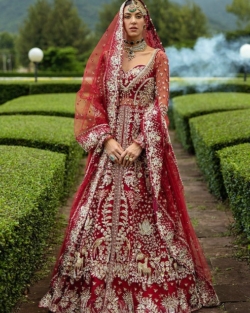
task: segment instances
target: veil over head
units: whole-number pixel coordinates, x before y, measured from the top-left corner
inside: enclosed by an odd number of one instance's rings
[[[123,22],[123,13],[126,2],[121,5],[119,12],[118,12],[93,51],[86,65],[80,90],[77,94],[75,106],[75,132],[76,138],[83,136],[95,128],[102,128],[104,132],[113,134],[114,128],[114,119],[116,111],[116,105],[118,97],[118,84],[119,72],[121,65],[123,50],[123,40],[125,36],[125,32]],[[160,49],[165,52],[159,37],[157,34],[149,14],[148,10],[142,0],[139,0],[147,12],[144,16],[146,23],[146,27],[143,36],[147,44],[151,47],[156,49]]]

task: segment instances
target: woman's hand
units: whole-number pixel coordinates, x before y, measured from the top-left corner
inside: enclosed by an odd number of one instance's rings
[[[106,152],[108,155],[109,156],[111,155],[115,157],[115,161],[113,162],[121,164],[122,158],[121,160],[121,156],[124,151],[120,144],[115,140],[115,139],[111,138],[104,143],[104,147]]]
[[[121,164],[126,167],[128,166],[138,158],[142,151],[142,147],[138,144],[134,142],[124,150],[124,151],[121,155]]]

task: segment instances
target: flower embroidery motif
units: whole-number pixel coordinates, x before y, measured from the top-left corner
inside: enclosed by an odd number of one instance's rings
[[[153,230],[152,226],[148,220],[144,220],[140,225],[139,223],[139,227],[141,235],[146,235],[148,236],[152,234]]]
[[[116,38],[117,44],[114,48],[114,56],[111,61],[110,72],[106,73],[107,84],[105,92],[109,125],[105,124],[94,127],[88,132],[79,136],[79,142],[86,151],[94,150],[90,166],[96,168],[81,195],[74,217],[75,224],[72,228],[64,254],[60,256],[59,270],[53,278],[52,287],[40,303],[55,312],[118,313],[189,313],[191,309],[199,309],[202,305],[216,304],[218,300],[209,282],[196,275],[192,258],[188,248],[188,244],[181,228],[170,184],[161,192],[162,167],[164,160],[161,147],[164,135],[170,145],[168,133],[163,134],[159,129],[159,123],[166,129],[166,123],[163,117],[162,110],[166,111],[168,98],[167,62],[163,52],[156,50],[147,66],[139,66],[117,79],[117,75],[122,71],[119,64],[123,33],[117,31]],[[138,159],[126,169],[112,162],[103,149],[102,142],[110,132],[125,150],[135,139],[144,149]],[[121,30],[123,7],[120,13],[119,26]],[[155,196],[158,201],[158,208],[154,210]],[[169,161],[173,159],[171,154]]]

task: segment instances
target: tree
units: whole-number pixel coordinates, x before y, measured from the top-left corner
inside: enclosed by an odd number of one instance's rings
[[[113,0],[111,1],[113,2],[104,4],[99,12],[99,21],[96,25],[96,34],[98,38],[104,33],[115,16],[119,9],[121,5],[121,1],[119,0]]]
[[[207,19],[201,8],[196,4],[194,3],[190,3],[186,5],[185,5],[181,8],[182,22],[182,27],[185,29],[183,37],[183,41],[189,42],[193,44],[198,38],[204,36],[208,35],[207,26]]]
[[[51,6],[48,0],[38,0],[35,4],[29,7],[27,17],[24,21],[22,26],[20,27],[19,34],[17,41],[17,49],[19,56],[20,63],[26,66],[29,64],[28,55],[29,50],[34,47],[38,47],[42,49],[47,49],[49,45],[48,43],[48,39],[46,26],[48,19],[49,14],[50,16],[51,10]]]
[[[46,25],[46,32],[48,37],[48,41],[50,46],[61,47],[66,47],[71,46],[82,52],[86,49],[86,38],[88,37],[89,31],[87,27],[83,22],[79,16],[76,8],[74,5],[72,0],[54,0],[54,3]]]
[[[189,46],[193,45],[197,38],[207,35],[207,22],[206,17],[198,5],[191,3],[187,3],[186,5],[182,6],[168,0],[147,0],[147,6],[148,8],[155,27],[161,39],[164,46],[169,46],[173,45],[182,46],[182,45]],[[105,4],[99,14],[99,22],[96,27],[96,30],[99,36],[104,32],[120,7],[120,1],[114,0],[110,4]]]
[[[10,49],[8,50],[14,49],[15,41],[15,37],[14,35],[7,32],[3,32],[1,33],[0,34],[0,50],[5,49]]]
[[[16,59],[15,42],[16,38],[15,35],[11,34],[7,32],[4,32],[0,33],[0,55],[2,59],[0,71],[2,70],[5,71],[9,70],[12,71],[16,66]]]
[[[40,66],[41,71],[42,70],[48,70],[53,72],[72,71],[78,71],[82,68],[80,62],[78,62],[76,57],[77,51],[75,48],[71,47],[60,48],[56,47],[51,47],[44,51],[44,57],[43,61]]]
[[[237,16],[238,20],[237,21],[238,26],[240,29],[244,29],[250,26],[250,0],[233,0],[233,2],[232,4],[227,6],[227,11]]]
[[[27,66],[29,62],[27,55],[29,50],[34,47],[38,47],[45,51],[50,47],[60,47],[58,48],[72,47],[77,50],[77,56],[82,54],[91,48],[89,45],[90,40],[89,36],[90,32],[88,28],[80,18],[76,8],[74,7],[73,0],[53,0],[52,5],[50,0],[37,0],[35,4],[31,6],[28,11],[28,15],[20,29],[17,45],[20,62],[25,66]]]

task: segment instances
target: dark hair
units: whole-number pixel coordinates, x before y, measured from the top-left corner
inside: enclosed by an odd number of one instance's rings
[[[132,4],[132,0],[127,0],[125,3],[124,8],[129,5]]]

